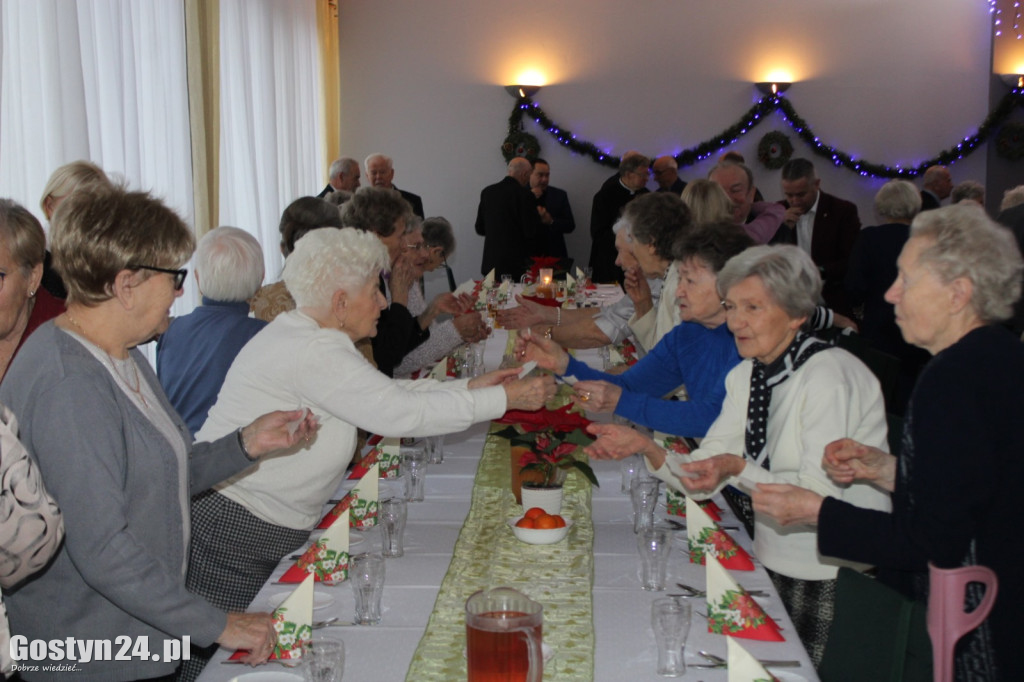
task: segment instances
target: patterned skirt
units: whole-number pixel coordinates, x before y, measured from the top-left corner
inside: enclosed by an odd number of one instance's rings
[[[245,611],[283,557],[303,547],[309,539],[310,531],[293,529],[270,524],[256,517],[241,505],[211,490],[194,497],[191,505],[192,537],[186,586],[189,591],[203,597],[213,605],[228,612]],[[179,672],[179,680],[189,682],[197,677],[217,646],[213,646],[206,649],[192,648],[192,660],[184,662]]]
[[[834,616],[836,580],[805,580],[788,577],[766,569],[796,629],[798,636],[805,647],[815,668],[820,665],[828,638],[829,632]]]

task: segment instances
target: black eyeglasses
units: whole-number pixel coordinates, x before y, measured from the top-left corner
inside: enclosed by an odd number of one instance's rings
[[[152,266],[142,265],[128,265],[126,269],[136,270],[143,269],[170,274],[174,275],[174,286],[175,290],[182,290],[188,271],[186,268],[178,269],[170,269]]]

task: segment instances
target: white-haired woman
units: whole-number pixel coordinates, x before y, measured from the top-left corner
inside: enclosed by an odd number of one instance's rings
[[[172,404],[188,425],[189,431],[194,435],[204,423],[234,358],[245,344],[266,325],[265,321],[249,316],[249,301],[261,287],[265,273],[262,247],[252,235],[236,227],[222,226],[210,231],[199,240],[194,258],[196,281],[202,297],[202,305],[188,314],[174,319],[157,343],[157,369],[160,382]]]
[[[379,275],[388,265],[388,251],[374,234],[349,228],[315,231],[298,241],[282,275],[299,308],[280,315],[242,350],[229,371],[217,401],[198,437],[230,432],[266,405],[305,405],[321,420],[317,438],[289,452],[295,456],[263,461],[193,503],[194,531],[188,587],[216,603],[248,604],[283,556],[301,547],[324,512],[324,504],[336,490],[353,455],[358,427],[383,436],[426,436],[461,431],[473,423],[499,417],[509,408],[536,410],[555,392],[552,378],[509,380],[518,370],[502,370],[469,381],[393,380],[376,370],[356,348],[355,343],[376,333],[377,320],[386,302],[378,287]]]
[[[851,437],[880,448],[886,445],[886,420],[879,383],[857,358],[806,333],[804,328],[820,296],[821,280],[817,269],[806,253],[794,246],[758,246],[731,258],[717,276],[727,312],[726,321],[744,360],[726,376],[726,401],[699,448],[690,455],[669,454],[638,432],[615,426],[600,426],[593,429],[600,437],[589,449],[595,457],[621,456],[624,452],[642,452],[656,475],[673,486],[697,497],[720,491],[726,484],[793,483],[869,508],[888,509],[888,495],[868,484],[841,486],[829,479],[820,462],[825,446],[838,438]],[[767,569],[814,663],[820,662],[832,617],[835,579],[839,567],[848,563],[819,557],[813,527],[780,528],[774,521],[754,513],[754,550]]]
[[[1024,680],[1024,663],[1019,655],[1019,614],[1024,608],[1024,581],[1020,580],[1024,557],[1024,517],[1018,496],[1024,476],[1024,432],[1021,428],[1024,393],[1024,346],[997,323],[1008,318],[1021,292],[1022,261],[1011,233],[990,221],[980,207],[956,205],[919,214],[898,260],[899,274],[886,294],[905,339],[934,355],[921,374],[909,402],[900,460],[855,437],[830,444],[825,452],[825,470],[841,485],[864,480],[892,492],[892,514],[853,507],[841,498],[806,486],[764,486],[752,496],[755,510],[789,530],[791,524],[817,524],[819,553],[877,565],[880,580],[915,598],[926,599],[929,561],[944,569],[976,564],[991,567],[999,578],[999,594],[989,618],[957,646],[957,679]],[[976,606],[982,588],[972,585],[967,600]]]

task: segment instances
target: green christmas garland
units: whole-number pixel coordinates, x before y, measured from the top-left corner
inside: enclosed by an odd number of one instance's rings
[[[996,129],[1005,121],[1014,109],[1024,104],[1024,88],[1015,88],[1004,96],[1000,102],[987,116],[974,135],[966,137],[960,142],[933,157],[914,166],[886,165],[859,159],[830,145],[821,142],[808,125],[797,113],[791,103],[780,94],[766,95],[745,112],[738,121],[717,135],[674,156],[680,167],[689,167],[707,159],[749,132],[773,112],[779,111],[791,128],[816,154],[827,159],[838,167],[843,167],[864,177],[895,178],[912,178],[922,174],[931,165],[949,165],[969,155],[995,134]],[[578,139],[571,131],[553,121],[530,97],[518,98],[509,120],[509,135],[523,130],[523,118],[528,116],[560,144],[574,153],[587,156],[600,165],[617,168],[621,158],[601,149],[591,142]]]
[[[1017,121],[1011,121],[1004,124],[996,138],[995,145],[997,154],[1002,158],[1014,161],[1024,158],[1024,123]]]

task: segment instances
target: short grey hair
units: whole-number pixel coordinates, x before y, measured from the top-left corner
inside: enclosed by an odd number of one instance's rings
[[[724,298],[732,287],[748,277],[758,277],[772,299],[782,308],[791,319],[810,318],[821,299],[822,280],[817,267],[806,252],[794,245],[762,246],[751,247],[731,258],[718,274],[717,286],[719,294]]]
[[[986,323],[1000,322],[1013,316],[1013,307],[1021,294],[1021,281],[1024,264],[1017,243],[1010,231],[992,221],[980,206],[968,203],[953,205],[919,214],[912,223],[910,235],[933,241],[919,254],[919,260],[947,284],[960,277],[965,277],[973,283],[973,293],[970,304],[980,319]]]
[[[351,228],[344,228],[336,230],[318,230],[310,232],[298,241],[292,254],[287,258],[281,278],[299,307],[318,308],[328,307],[335,292],[341,289],[351,293],[373,280],[388,266],[389,260],[387,249],[373,233]]]
[[[638,153],[624,155],[621,160],[618,169],[619,176],[622,177],[629,173],[648,169],[651,165],[651,160],[645,155]]]
[[[368,168],[368,167],[372,159],[378,158],[382,159],[388,169],[393,169],[393,161],[390,157],[380,153],[373,153],[368,155],[364,161],[364,168]]]
[[[911,221],[920,211],[922,202],[920,193],[913,183],[902,179],[892,179],[885,183],[877,192],[874,199],[874,209],[877,216],[882,219]]]
[[[669,192],[656,192],[641,195],[627,204],[622,216],[629,224],[631,237],[637,242],[644,245],[653,245],[655,254],[665,260],[672,261],[672,245],[678,238],[690,232],[693,224],[690,211],[679,195]]]
[[[358,162],[354,159],[348,157],[345,157],[334,160],[329,167],[329,178],[331,179],[350,172],[353,166],[358,167]]]
[[[1019,185],[1005,191],[1000,207],[1000,212],[1007,210],[1021,204],[1024,204],[1024,185]]]
[[[453,229],[451,223],[443,217],[430,217],[423,221],[421,229],[425,245],[429,247],[439,246],[442,250],[442,254],[443,258],[448,258],[454,252],[456,245]]]
[[[972,180],[966,180],[955,185],[951,192],[951,203],[956,204],[966,200],[973,200],[983,205],[984,204],[985,190],[981,184]]]
[[[252,235],[236,227],[220,226],[210,231],[199,240],[194,257],[195,270],[199,281],[199,287],[203,295],[215,301],[232,302],[246,301],[254,295],[263,282],[265,271],[262,247]]]

